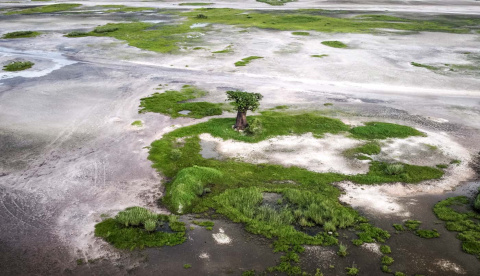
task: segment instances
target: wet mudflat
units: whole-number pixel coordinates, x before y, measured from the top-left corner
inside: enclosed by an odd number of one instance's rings
[[[210,51],[188,49],[177,55],[156,53],[135,48],[113,38],[103,37],[66,38],[63,34],[76,30],[89,31],[98,25],[136,20],[173,23],[174,16],[136,12],[124,14],[47,14],[2,16],[2,33],[24,30],[43,31],[43,35],[36,38],[0,41],[0,63],[19,58],[36,62],[32,70],[17,73],[0,72],[0,211],[0,262],[5,275],[59,275],[63,274],[142,275],[239,275],[246,270],[261,271],[276,264],[281,254],[273,252],[268,240],[245,232],[242,226],[218,218],[212,231],[197,226],[187,232],[188,240],[183,245],[132,252],[117,250],[93,235],[94,225],[105,215],[113,216],[128,206],[144,206],[160,212],[167,211],[156,204],[162,195],[164,179],[151,166],[146,147],[174,128],[203,121],[186,118],[173,119],[162,114],[138,114],[139,99],[153,93],[160,83],[176,88],[186,84],[193,84],[209,91],[206,101],[223,102],[225,90],[239,89],[264,93],[264,108],[287,104],[298,110],[317,110],[350,124],[376,120],[400,123],[448,136],[461,150],[474,154],[479,151],[480,99],[479,82],[475,75],[441,74],[411,67],[410,61],[455,63],[469,62],[479,54],[478,34],[456,34],[424,32],[408,36],[391,34],[337,34],[313,33],[308,37],[295,37],[289,32],[250,28],[246,33],[232,26],[212,25],[197,46],[208,47]],[[436,190],[434,181],[412,192],[386,187],[378,198],[392,197],[402,210],[384,213],[364,206],[352,200],[351,204],[376,225],[393,233],[387,243],[392,249],[393,271],[429,275],[478,275],[480,263],[475,257],[462,252],[455,232],[448,232],[431,211],[437,201],[458,194],[471,196],[479,182],[450,182]],[[356,247],[349,242],[351,233],[341,233],[350,254],[344,258],[337,257],[337,247],[308,247],[302,255],[301,266],[311,273],[320,267],[325,275],[343,275],[346,267],[355,262],[363,275],[381,275],[378,248]],[[409,233],[395,234],[392,225],[406,219],[420,220],[425,228],[438,230],[441,238],[426,240]],[[353,46],[350,52],[319,46],[321,41],[339,39]],[[234,62],[254,54],[266,57],[241,69],[234,67]],[[430,13],[449,9],[467,13],[462,6],[443,1],[441,5],[431,7]],[[211,51],[223,49],[234,44],[234,54],[212,57]],[[236,2],[217,3],[238,8],[257,7],[264,4],[254,2],[241,6]],[[324,53],[329,57],[313,61],[310,55]],[[397,4],[392,9],[413,10],[412,6]],[[299,1],[290,7],[307,7],[309,1]],[[135,119],[144,121],[143,127],[130,126]],[[164,7],[172,3],[148,3]],[[184,216],[188,228],[191,217]],[[455,192],[443,192],[456,186]],[[217,235],[223,233],[232,240]],[[327,102],[335,105],[325,108]]]

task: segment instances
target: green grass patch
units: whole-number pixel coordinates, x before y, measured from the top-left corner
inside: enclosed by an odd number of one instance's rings
[[[358,274],[360,271],[356,266],[354,262],[351,267],[347,267],[345,268],[346,274],[350,276],[354,276],[358,275]]]
[[[187,102],[189,101],[206,95],[207,92],[193,86],[185,85],[180,91],[168,90],[163,93],[155,93],[149,97],[143,98],[141,100],[139,113],[151,112],[155,112],[169,115],[174,118],[181,117],[202,118],[208,116],[221,115],[223,111],[223,104],[218,104],[206,102]],[[181,114],[180,111],[189,111],[189,114]]]
[[[77,31],[73,31],[65,35],[65,37],[84,37],[89,35],[88,33],[84,32]]]
[[[16,62],[12,62],[4,66],[3,65],[3,70],[6,71],[20,71],[25,70],[31,68],[34,64],[33,62],[27,61],[14,61]]]
[[[183,268],[188,269],[192,267],[192,265],[190,264],[185,264],[184,263]]]
[[[440,69],[438,67],[422,64],[414,62],[411,62],[411,65],[416,67],[425,68],[430,70],[434,70],[433,71]]]
[[[215,3],[201,2],[185,2],[187,3],[183,3],[177,4],[180,6],[205,6],[212,5]]]
[[[441,220],[445,221],[446,230],[458,232],[457,237],[462,243],[462,250],[467,253],[474,255],[478,258],[480,258],[480,223],[478,222],[480,219],[480,213],[472,210],[470,200],[464,196],[460,196],[456,197],[452,197],[439,202],[433,208],[435,215]]]
[[[390,254],[391,252],[391,248],[387,245],[381,245],[380,248],[380,252],[384,254]]]
[[[310,34],[309,32],[295,31],[297,32],[292,32],[292,35],[307,36],[311,35]]]
[[[45,13],[50,13],[63,11],[67,11],[81,6],[81,4],[54,4],[50,5],[47,5],[39,7],[29,8],[16,11],[11,11],[6,13],[7,15],[20,14],[24,14]]]
[[[206,8],[202,8],[182,14],[189,17],[191,20],[196,21],[195,16],[200,13],[208,17],[209,23],[236,25],[240,27],[254,27],[267,29],[271,29],[295,31],[314,31],[344,33],[370,33],[375,32],[375,29],[390,29],[410,31],[432,31],[462,33],[468,33],[480,20],[472,18],[455,20],[451,19],[447,20],[413,20],[405,19],[401,21],[390,21],[391,18],[378,18],[375,21],[370,18],[342,18],[330,16],[324,12],[321,16],[322,10],[301,10],[292,12],[272,11],[252,11],[224,8],[220,9]]]
[[[397,231],[405,231],[405,229],[402,224],[393,224],[393,228]]]
[[[406,138],[412,136],[425,136],[425,134],[413,128],[406,126],[396,124],[379,122],[366,122],[365,126],[361,126],[355,127],[350,130],[354,138],[363,139],[375,139],[398,138]]]
[[[371,158],[364,155],[375,155],[380,153],[381,152],[381,148],[378,142],[369,142],[369,143],[362,145],[358,147],[346,150],[343,153],[345,157],[352,158],[356,158],[362,160],[371,160]]]
[[[418,230],[421,223],[420,221],[416,220],[408,220],[404,222],[405,227],[409,229],[410,230]]]
[[[434,230],[426,230],[420,229],[415,231],[415,234],[420,237],[423,238],[427,239],[436,238],[440,237],[440,235],[437,230],[433,229]]]
[[[142,49],[164,53],[174,52],[178,50],[178,43],[191,40],[185,35],[192,31],[188,24],[174,25],[166,25],[156,26],[153,23],[137,22],[132,23],[118,23],[114,24],[110,23],[94,29],[98,31],[89,32],[88,35],[93,36],[104,36],[113,37],[117,39],[127,41],[129,45]],[[110,30],[108,31],[103,31],[101,30]]]
[[[196,224],[196,225],[204,227],[208,230],[212,230],[214,225],[214,222],[210,221],[194,221],[196,220],[192,221],[192,223]]]
[[[444,169],[448,168],[448,164],[437,164],[436,167],[440,169]]]
[[[250,57],[243,58],[241,61],[235,62],[235,66],[245,66],[251,62],[253,60],[257,59],[261,59],[264,57],[256,56],[248,56]]]
[[[35,37],[39,35],[40,35],[40,33],[35,31],[15,31],[17,32],[12,32],[4,34],[2,37],[2,38],[7,39],[22,38],[26,38]]]
[[[100,237],[104,239],[115,247],[121,249],[128,249],[132,250],[136,248],[169,246],[180,244],[186,240],[184,223],[177,221],[177,217],[157,214],[151,212],[141,207],[131,207],[119,213],[115,218],[109,218],[95,225],[95,236]],[[157,228],[167,224],[165,231],[157,230]]]
[[[257,0],[255,1],[260,2],[268,4],[274,6],[279,6],[284,5],[289,2],[293,2],[297,0]]]
[[[211,53],[217,54],[224,53],[232,53],[233,51],[233,47],[234,46],[230,45],[228,46],[224,49],[219,51],[215,51]]]
[[[143,125],[142,121],[141,120],[137,120],[131,123],[132,126],[142,127]]]
[[[394,260],[392,257],[384,255],[381,260],[382,264],[384,265],[391,266],[389,265],[393,264]]]
[[[148,7],[131,7],[119,5],[104,5],[100,7],[112,8],[114,9],[110,9],[103,12],[107,13],[124,12],[138,12],[152,10],[156,10],[156,8]]]
[[[324,44],[323,45],[335,48],[347,48],[347,45],[339,41],[324,41],[320,43]]]
[[[323,54],[321,55],[311,55],[311,57],[320,58],[322,58],[328,56],[327,54]]]

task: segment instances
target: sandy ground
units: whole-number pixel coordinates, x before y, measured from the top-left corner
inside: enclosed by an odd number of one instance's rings
[[[413,157],[407,153],[418,143],[437,144],[444,155],[462,159],[461,165],[448,171],[444,179],[415,186],[398,184],[379,187],[360,187],[347,183],[340,184],[348,193],[341,199],[373,216],[404,217],[414,215],[412,194],[440,194],[474,177],[468,161],[480,150],[478,139],[480,124],[480,78],[470,75],[436,74],[426,69],[409,66],[411,61],[423,63],[469,63],[473,62],[464,52],[480,55],[479,34],[422,33],[411,35],[398,35],[388,32],[375,35],[313,33],[308,37],[297,37],[288,32],[250,29],[244,34],[234,27],[213,25],[203,36],[200,44],[186,44],[187,49],[180,55],[158,54],[137,49],[111,38],[65,38],[62,34],[74,30],[89,30],[100,24],[130,20],[173,20],[166,15],[90,15],[60,16],[38,15],[1,17],[1,34],[21,30],[37,30],[45,33],[34,39],[0,40],[0,66],[14,60],[30,60],[36,63],[30,71],[0,74],[0,219],[0,261],[4,275],[60,275],[69,272],[79,275],[120,275],[130,273],[145,275],[163,271],[154,265],[159,258],[166,258],[179,267],[189,260],[176,258],[199,247],[199,243],[192,242],[179,249],[127,253],[114,250],[106,243],[93,237],[93,227],[102,214],[112,215],[126,207],[138,204],[159,212],[156,201],[162,194],[162,178],[152,169],[144,147],[174,128],[198,122],[191,119],[173,119],[157,114],[137,114],[139,99],[154,92],[158,84],[169,84],[169,88],[177,88],[184,84],[193,84],[210,91],[207,101],[224,102],[226,90],[241,89],[263,93],[262,107],[269,108],[278,105],[290,105],[292,109],[314,109],[352,124],[375,120],[406,124],[429,132],[429,140],[394,141],[385,148],[390,157],[421,163],[430,159]],[[203,274],[228,274],[221,256],[231,256],[235,270],[274,264],[276,257],[266,245],[261,250],[263,258],[248,258],[248,253],[257,248],[236,227],[225,227],[208,234],[208,241],[225,249],[213,259],[196,272]],[[299,1],[279,8],[321,7],[383,10],[480,14],[477,1],[419,1],[416,6],[405,2],[339,2]],[[218,1],[217,7],[270,8],[264,4],[251,1]],[[467,274],[477,275],[468,255],[454,260]],[[327,48],[319,43],[324,40],[340,40],[350,45],[350,49]],[[243,68],[233,67],[234,62],[251,55],[265,56]],[[103,257],[103,262],[77,267],[75,260],[81,258],[92,259]],[[233,44],[234,53],[222,56],[209,53]],[[239,249],[220,244],[227,238],[247,244]],[[131,5],[174,6],[173,2],[132,2]],[[136,120],[143,120],[144,126],[139,128],[129,125]],[[325,59],[312,59],[311,54],[329,54]],[[193,46],[203,46],[212,51],[193,51]],[[199,260],[206,260],[204,252],[194,251]],[[450,256],[441,265],[452,268]],[[373,203],[385,204],[379,208],[365,208]],[[146,264],[138,266],[139,259],[148,258]],[[20,5],[12,3],[0,3],[2,7]],[[330,107],[323,107],[326,102],[335,103]],[[445,158],[434,154],[425,157]],[[97,2],[83,1],[88,6]],[[165,275],[172,275],[174,270],[168,270]]]

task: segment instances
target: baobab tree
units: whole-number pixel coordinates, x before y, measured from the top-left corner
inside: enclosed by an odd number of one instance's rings
[[[237,111],[236,123],[234,127],[237,130],[244,130],[248,125],[246,115],[248,110],[255,111],[260,105],[259,101],[264,97],[258,93],[254,93],[239,91],[227,91],[227,100],[232,101],[231,104],[236,107]]]

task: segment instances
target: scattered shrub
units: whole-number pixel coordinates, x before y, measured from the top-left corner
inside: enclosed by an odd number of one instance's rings
[[[105,24],[107,25],[97,27],[92,31],[95,33],[100,34],[113,32],[118,30],[119,28],[111,24]]]
[[[342,243],[339,243],[339,249],[337,253],[339,256],[343,257],[347,256],[347,246]]]
[[[75,31],[73,31],[65,35],[67,37],[81,37],[86,36],[89,34],[85,32]]]
[[[245,131],[247,134],[254,135],[258,135],[262,133],[263,129],[261,121],[257,118],[253,118],[255,119],[251,120],[247,127],[246,126]]]
[[[208,19],[208,16],[207,16],[203,14],[197,14],[196,17],[198,19]]]
[[[320,42],[324,45],[335,48],[346,48],[347,46],[347,45],[339,41],[322,41],[324,42]]]
[[[420,221],[416,220],[408,220],[404,222],[404,224],[408,229],[413,230],[417,230],[419,227],[421,223]]]
[[[440,234],[435,229],[431,230],[423,230],[419,229],[421,230],[416,230],[415,234],[423,238],[429,239],[432,238],[436,238],[440,237]]]
[[[192,265],[190,264],[185,264],[184,263],[183,268],[188,269],[192,267]]]
[[[353,276],[358,275],[359,271],[359,270],[356,266],[354,262],[351,267],[346,267],[345,269],[347,273],[347,275],[349,275]]]
[[[157,225],[157,221],[154,219],[149,219],[147,220],[146,220],[144,224],[145,230],[151,232],[155,230]]]
[[[404,225],[398,224],[393,224],[393,227],[398,231],[404,231],[405,230],[403,226]]]

